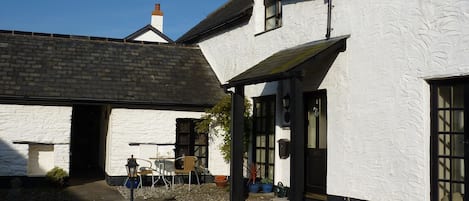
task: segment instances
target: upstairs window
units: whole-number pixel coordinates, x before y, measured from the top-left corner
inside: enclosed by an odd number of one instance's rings
[[[280,27],[282,23],[281,20],[281,1],[279,0],[264,0],[265,10],[265,31],[266,31]]]

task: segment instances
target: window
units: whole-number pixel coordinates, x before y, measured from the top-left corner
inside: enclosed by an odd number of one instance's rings
[[[198,119],[189,119],[183,118],[185,119],[176,119],[176,157],[180,157],[184,155],[189,155],[198,157],[197,166],[208,168],[208,138],[207,133],[198,133],[195,129],[195,125]]]
[[[254,101],[254,114],[253,118],[254,122],[254,138],[253,142],[254,152],[254,160],[259,171],[258,173],[261,178],[267,178],[274,179],[275,145],[275,96],[268,96],[266,97],[256,98]]]
[[[281,26],[281,1],[279,0],[264,0],[265,10],[265,31],[273,29]]]
[[[445,200],[452,201],[461,199],[468,200],[468,196],[465,192],[467,191],[467,180],[465,176],[467,173],[467,162],[469,162],[466,158],[469,155],[464,153],[469,149],[469,136],[465,130],[465,124],[468,119],[465,115],[469,113],[466,108],[469,98],[469,83],[449,82],[440,82],[431,86],[432,100],[432,134],[431,138],[432,148],[432,200],[435,201]]]

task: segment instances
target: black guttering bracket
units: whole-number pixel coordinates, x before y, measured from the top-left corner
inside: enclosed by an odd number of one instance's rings
[[[71,143],[64,143],[66,142],[62,143],[58,142],[59,143],[48,142],[44,142],[28,141],[13,141],[13,144],[19,144],[36,145],[67,145]]]

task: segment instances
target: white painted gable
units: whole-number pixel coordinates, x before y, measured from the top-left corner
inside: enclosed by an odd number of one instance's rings
[[[149,30],[134,39],[132,39],[136,41],[140,41],[155,42],[168,43],[168,41],[153,31],[151,30]]]

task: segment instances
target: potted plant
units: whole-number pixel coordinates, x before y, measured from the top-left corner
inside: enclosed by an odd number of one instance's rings
[[[266,177],[261,180],[262,186],[262,190],[264,193],[268,193],[272,192],[273,187],[273,183],[272,179]]]
[[[249,188],[249,192],[254,193],[255,193],[259,192],[260,186],[260,184],[256,182],[257,176],[257,169],[256,164],[252,163],[247,169],[248,169],[249,175],[248,184]]]
[[[228,177],[224,175],[217,175],[214,177],[214,181],[217,187],[221,187],[222,188],[226,186],[227,185]]]

